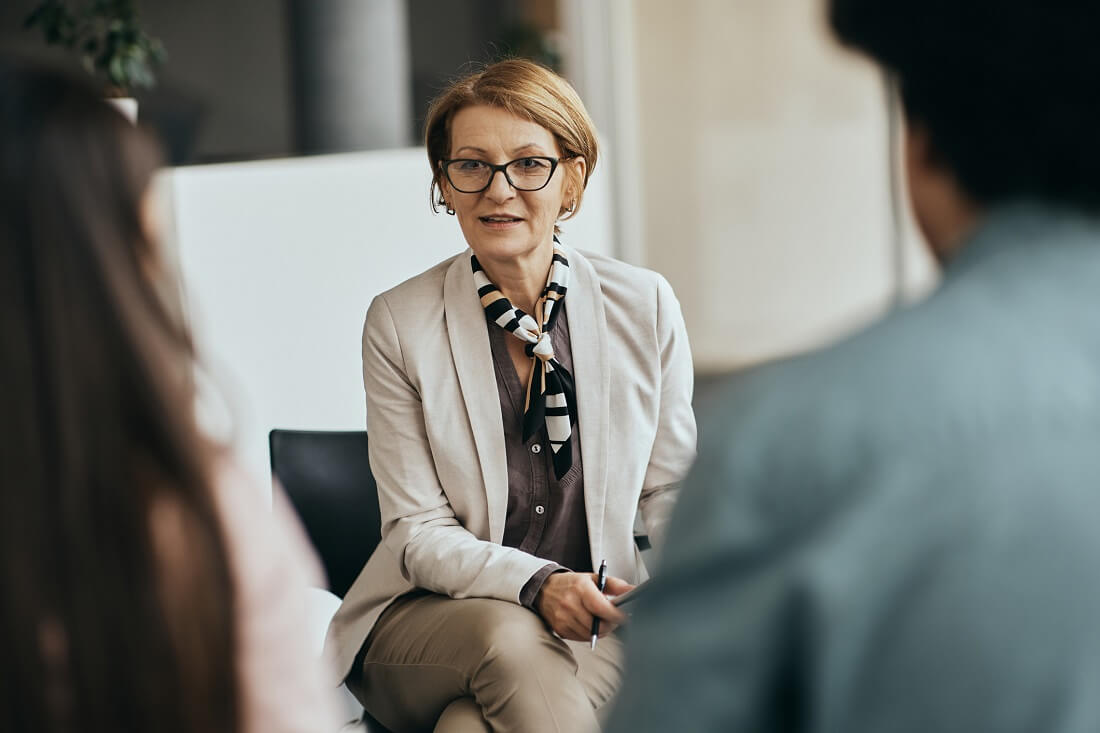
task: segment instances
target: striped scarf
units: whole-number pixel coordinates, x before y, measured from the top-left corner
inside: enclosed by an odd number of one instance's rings
[[[532,317],[513,305],[489,279],[474,255],[471,259],[475,283],[483,306],[489,318],[517,338],[526,343],[525,352],[533,361],[531,374],[527,384],[523,423],[523,441],[527,441],[545,424],[551,448],[555,476],[560,480],[572,465],[571,426],[576,420],[576,399],[572,375],[555,357],[550,336],[566,293],[569,273],[568,262],[555,237],[553,260],[543,295],[536,304],[536,316]]]

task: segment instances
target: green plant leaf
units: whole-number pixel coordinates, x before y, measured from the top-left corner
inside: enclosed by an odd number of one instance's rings
[[[141,27],[136,0],[44,0],[35,5],[22,22],[25,28],[40,28],[46,44],[64,46],[73,50],[87,71],[93,75],[100,73],[114,86],[127,89],[137,86],[152,86],[155,82],[154,69],[165,61],[166,53],[160,40],[149,36]]]
[[[113,85],[122,87],[126,87],[125,78],[125,74],[123,64],[123,58],[119,56],[113,56],[108,60],[107,70],[108,76]]]

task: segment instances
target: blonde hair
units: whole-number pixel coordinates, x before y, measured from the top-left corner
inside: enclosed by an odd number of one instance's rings
[[[503,109],[516,116],[540,125],[553,135],[563,158],[582,157],[587,161],[583,181],[574,181],[573,207],[562,206],[558,219],[569,219],[579,211],[584,190],[597,161],[598,149],[594,125],[577,93],[567,81],[546,67],[525,59],[508,59],[494,63],[454,81],[431,103],[425,125],[425,144],[433,175],[430,190],[433,212],[442,203],[443,161],[450,156],[451,122],[458,111],[469,106],[484,105]],[[570,177],[576,175],[572,166],[563,166]]]

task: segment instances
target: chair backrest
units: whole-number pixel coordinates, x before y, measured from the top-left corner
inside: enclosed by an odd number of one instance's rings
[[[379,542],[381,523],[376,484],[369,465],[367,431],[306,431],[273,429],[269,435],[272,474],[284,488],[321,560],[328,577],[331,591],[342,598],[355,580]]]

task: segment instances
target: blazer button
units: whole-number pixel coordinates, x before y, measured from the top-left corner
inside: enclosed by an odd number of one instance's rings
[[[531,446],[531,451],[536,454],[537,454],[541,452],[541,445],[537,443]]]
[[[542,515],[545,511],[545,508],[541,505],[536,505],[535,510],[536,514]]]

